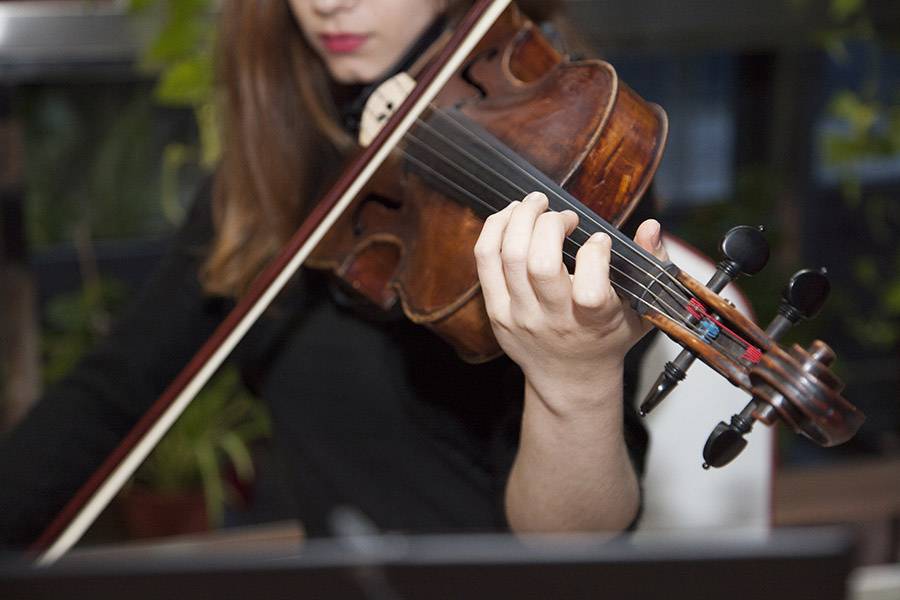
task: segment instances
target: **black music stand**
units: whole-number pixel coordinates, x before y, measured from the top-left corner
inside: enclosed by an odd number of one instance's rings
[[[129,552],[127,559],[63,561],[49,569],[10,564],[0,569],[0,599],[89,598],[97,600],[305,599],[364,599],[495,600],[509,598],[635,600],[666,598],[748,600],[804,599],[837,600],[845,598],[847,578],[852,565],[850,539],[839,530],[778,531],[766,540],[717,539],[700,542],[674,541],[608,541],[595,537],[523,540],[510,536],[376,536],[307,541],[301,551],[291,554],[161,556],[151,551],[140,557]]]

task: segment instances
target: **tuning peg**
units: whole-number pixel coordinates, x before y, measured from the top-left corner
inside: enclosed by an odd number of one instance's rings
[[[767,328],[766,333],[775,340],[779,339],[793,326],[802,320],[813,318],[820,311],[830,292],[830,283],[827,277],[827,271],[824,267],[819,269],[805,269],[797,272],[790,279],[783,292],[777,315]]]
[[[642,417],[646,415],[662,402],[686,376],[686,372],[696,358],[689,350],[683,350],[674,360],[666,363],[663,371],[658,377],[651,389],[639,407],[639,413]]]
[[[726,465],[739,455],[747,445],[744,435],[751,431],[754,419],[752,415],[756,407],[756,403],[751,400],[740,413],[732,416],[730,423],[719,422],[709,436],[703,450],[703,470],[711,467],[720,468]]]
[[[742,274],[750,276],[759,272],[766,264],[770,254],[768,242],[764,236],[765,227],[761,225],[756,227],[743,225],[730,229],[723,237],[720,243],[720,249],[723,259],[717,265],[716,275],[710,281],[707,287],[717,293],[729,283]]]
[[[723,259],[717,264],[716,272],[705,286],[717,294],[741,274],[752,275],[759,272],[765,265],[769,257],[769,246],[763,234],[765,230],[764,225],[755,227],[743,225],[734,227],[725,234],[720,243],[720,249]],[[686,376],[687,370],[696,358],[689,350],[683,350],[673,361],[667,362],[664,368],[639,408],[640,416],[645,416],[663,401]],[[697,320],[691,317],[693,326],[697,324]]]

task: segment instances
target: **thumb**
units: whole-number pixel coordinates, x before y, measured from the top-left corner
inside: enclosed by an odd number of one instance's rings
[[[662,235],[661,226],[659,222],[653,219],[648,219],[641,224],[638,228],[635,237],[635,242],[640,246],[651,253],[658,259],[665,262],[669,260],[668,255],[662,243]]]

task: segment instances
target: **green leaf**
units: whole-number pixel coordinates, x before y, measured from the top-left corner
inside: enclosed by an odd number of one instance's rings
[[[225,433],[221,439],[220,444],[223,450],[227,455],[231,462],[239,479],[245,482],[252,480],[254,473],[254,467],[251,455],[247,446],[241,438],[234,431]]]
[[[843,21],[859,13],[864,6],[866,0],[831,0],[830,12],[832,17],[833,18],[838,21]]]
[[[189,106],[200,105],[207,101],[212,94],[213,82],[213,70],[211,62],[206,56],[194,56],[176,62],[162,72],[155,93],[157,99],[163,104]]]
[[[824,30],[816,33],[813,37],[835,63],[844,64],[849,61],[849,54],[846,43],[846,34],[840,30]]]
[[[900,316],[900,278],[898,278],[889,283],[887,288],[884,292],[883,298],[883,302],[886,312],[895,316]]]
[[[195,450],[197,461],[202,479],[205,498],[210,525],[214,527],[221,524],[224,512],[225,492],[214,450],[210,445],[200,445]]]
[[[212,169],[218,161],[222,152],[222,145],[219,122],[220,123],[218,112],[215,103],[209,99],[195,110],[196,120],[199,128],[201,143],[201,164],[206,167]]]
[[[170,143],[164,150],[161,174],[161,184],[160,203],[164,214],[171,223],[176,225],[182,222],[185,214],[185,209],[179,202],[179,175],[183,167],[191,161],[195,153],[193,147],[180,143]]]
[[[194,490],[201,484],[204,491],[211,525],[216,526],[220,522],[229,497],[222,471],[226,464],[231,466],[242,481],[250,481],[255,476],[250,445],[257,440],[267,437],[270,433],[269,415],[261,403],[244,389],[236,369],[229,365],[219,371],[186,410],[137,473],[135,479],[151,489],[174,491]]]
[[[843,90],[836,95],[830,104],[830,113],[846,121],[851,127],[854,133],[866,132],[874,125],[881,111],[877,102],[865,102],[855,91]]]
[[[132,12],[139,12],[147,10],[155,4],[157,0],[129,0],[128,10]]]
[[[900,336],[895,324],[885,319],[877,318],[873,318],[861,319],[857,317],[848,318],[855,336],[859,339],[864,341],[874,347],[883,348],[889,348],[895,344]]]

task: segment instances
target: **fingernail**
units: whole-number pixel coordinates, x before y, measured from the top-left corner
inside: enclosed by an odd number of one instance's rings
[[[536,202],[546,202],[547,200],[546,195],[540,192],[531,192],[525,197],[525,201]]]
[[[599,242],[605,244],[611,244],[611,239],[609,235],[603,232],[597,232],[599,233],[594,233],[591,237],[589,241]]]
[[[653,241],[654,249],[658,250],[662,248],[661,227],[660,223],[656,222],[655,232],[653,235]]]

